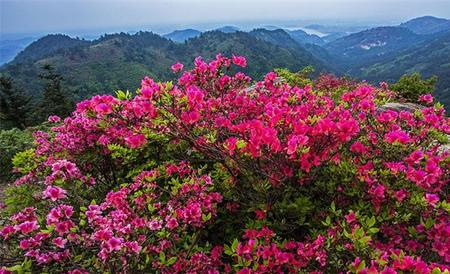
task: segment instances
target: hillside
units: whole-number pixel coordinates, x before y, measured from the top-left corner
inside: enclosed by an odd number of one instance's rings
[[[86,46],[90,44],[90,42],[76,38],[72,38],[66,35],[60,34],[51,34],[44,37],[32,43],[28,46],[22,51],[13,59],[12,63],[22,63],[35,61],[43,58],[60,50],[64,50],[73,48]]]
[[[300,29],[296,30],[287,31],[287,32],[295,41],[301,44],[310,44],[321,45],[321,46],[325,44],[325,41],[320,37],[316,35],[306,33],[306,32]]]
[[[423,44],[419,47],[405,51],[395,57],[389,61],[375,64],[363,69],[358,76],[361,78],[376,81],[386,80],[391,82],[395,81],[405,73],[420,72],[425,78],[434,75],[438,76],[437,90],[435,95],[437,99],[445,104],[447,109],[450,110],[450,32],[448,32],[427,43]]]
[[[431,34],[450,30],[450,20],[445,19],[441,18],[437,18],[432,16],[425,16],[423,17],[415,18],[406,22],[401,24],[400,26],[408,29],[418,34]]]
[[[292,40],[296,47],[286,48],[255,37],[251,34],[242,32],[228,33],[214,31],[205,33],[182,44],[178,44],[150,32],[139,32],[133,35],[123,33],[103,36],[99,39],[91,42],[87,42],[62,36],[45,37],[35,42],[11,63],[2,68],[1,73],[12,76],[17,83],[33,95],[39,95],[40,87],[39,75],[41,66],[46,63],[55,66],[57,72],[64,76],[65,85],[76,99],[99,93],[111,93],[118,89],[133,89],[137,88],[136,84],[146,75],[162,80],[168,80],[174,77],[170,69],[170,65],[179,61],[189,63],[197,56],[202,56],[206,59],[211,59],[219,52],[227,55],[238,54],[246,56],[251,65],[244,71],[253,77],[259,77],[275,67],[286,67],[292,70],[298,70],[312,64],[320,70],[326,68],[318,59],[297,44],[286,34],[287,38]],[[50,39],[55,45],[43,52]],[[23,58],[29,55],[33,58]],[[62,39],[60,44],[58,38]]]
[[[290,48],[300,48],[300,47],[299,43],[294,40],[289,33],[284,30],[280,29],[270,30],[259,28],[260,29],[255,29],[249,32],[249,34],[255,37],[260,40],[266,41],[273,44],[283,47]]]
[[[350,71],[356,67],[374,63],[391,57],[401,51],[412,47],[423,41],[425,38],[407,29],[400,27],[378,27],[346,36],[329,43],[325,45],[325,49],[333,56],[347,67]]]

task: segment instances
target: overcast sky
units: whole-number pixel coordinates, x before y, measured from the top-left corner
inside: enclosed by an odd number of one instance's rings
[[[399,22],[418,16],[429,15],[450,18],[450,0],[296,0],[192,0],[83,0],[0,0],[1,33],[10,33],[54,32],[61,31],[96,29],[130,28],[144,26],[169,24],[190,25],[199,23],[216,22],[231,23],[239,21],[266,20],[306,20],[341,19],[358,21]]]

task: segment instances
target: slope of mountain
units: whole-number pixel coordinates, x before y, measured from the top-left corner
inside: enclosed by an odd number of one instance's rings
[[[0,44],[0,65],[1,65],[10,61],[21,51],[27,46],[35,40],[37,39],[33,37],[25,37],[25,38],[10,40],[2,40]]]
[[[32,43],[16,56],[13,61],[15,63],[21,63],[29,61],[34,61],[43,58],[49,54],[59,50],[65,50],[81,46],[89,45],[91,43],[89,41],[68,37],[70,36],[59,34],[52,34],[41,38],[38,40]]]
[[[325,36],[321,37],[321,38],[325,43],[329,43],[336,40],[346,36],[349,35],[348,33],[344,32],[336,32],[328,34]]]
[[[288,31],[286,32],[296,41],[301,44],[307,44],[324,45],[325,43],[323,39],[318,36],[313,34],[309,34],[304,31],[300,29],[296,30]]]
[[[176,30],[170,33],[163,35],[163,37],[164,37],[171,40],[175,42],[183,42],[191,38],[198,37],[201,33],[200,31],[193,29],[186,29],[182,30]]]
[[[196,56],[202,56],[207,60],[213,58],[220,52],[226,55],[237,54],[247,56],[248,66],[244,71],[253,77],[259,77],[276,67],[285,67],[295,71],[312,64],[319,69],[325,68],[322,63],[299,45],[295,48],[282,47],[255,37],[248,33],[241,32],[227,33],[212,31],[188,40],[182,44],[176,43],[152,33],[148,32],[140,32],[133,35],[123,33],[103,36],[99,39],[79,46],[66,48],[62,51],[56,48],[44,55],[38,59],[23,58],[15,60],[1,69],[0,73],[12,76],[14,80],[28,92],[38,96],[41,89],[38,75],[41,71],[40,67],[44,64],[52,64],[64,78],[64,86],[68,88],[68,92],[78,99],[98,93],[111,93],[118,89],[127,89],[134,90],[142,78],[147,75],[162,80],[169,80],[175,78],[170,69],[171,64],[179,61],[190,65]],[[28,55],[35,56],[33,49],[39,49],[48,42],[45,38],[36,42],[32,48],[27,48]],[[65,41],[65,37],[60,38]]]
[[[328,53],[325,49],[318,45],[310,43],[302,43],[298,42],[291,36],[289,32],[281,29],[272,30],[262,29],[256,29],[250,32],[251,35],[257,38],[285,48],[289,48],[293,49],[298,52],[306,52],[302,58],[306,60],[311,60],[311,55],[318,60],[322,61],[320,64],[316,62],[315,69],[321,71],[325,66],[327,70],[335,72],[339,72],[340,70],[331,60],[333,59]],[[326,66],[322,64],[327,64]]]
[[[444,103],[448,111],[450,111],[450,31],[443,34],[439,37],[423,44],[416,48],[407,50],[387,62],[378,63],[365,68],[359,73],[359,77],[374,81],[388,81],[393,82],[397,80],[405,73],[420,72],[425,78],[434,75],[438,76],[438,81],[435,95],[438,100]]]
[[[406,28],[400,27],[379,27],[349,35],[336,40],[325,45],[325,48],[329,51],[330,55],[334,56],[340,63],[344,64],[348,69],[352,69],[369,64],[371,64],[391,58],[401,51],[411,48],[426,40],[426,37],[414,33]]]
[[[401,24],[400,26],[408,29],[418,34],[431,34],[450,30],[450,20],[445,19],[441,18],[437,18],[432,16],[425,16],[423,17],[415,18],[406,22]]]
[[[298,43],[285,31],[281,29],[270,30],[259,28],[260,29],[255,29],[249,32],[249,34],[259,39],[279,46],[293,48],[299,48],[299,43]]]

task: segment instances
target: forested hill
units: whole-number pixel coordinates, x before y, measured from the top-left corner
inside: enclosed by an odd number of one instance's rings
[[[242,55],[247,57],[248,66],[244,71],[255,79],[279,66],[295,72],[311,64],[316,69],[316,73],[327,72],[368,80],[375,85],[380,81],[396,82],[403,74],[418,72],[425,77],[436,75],[438,79],[435,95],[450,111],[450,49],[448,40],[450,36],[450,20],[432,17],[422,17],[413,19],[397,26],[378,27],[343,36],[328,42],[320,37],[308,34],[301,30],[283,30],[274,26],[269,29],[259,28],[246,33],[231,27],[225,27],[204,33],[191,29],[176,31],[163,37],[150,32],[138,32],[134,34],[121,33],[105,35],[94,41],[88,41],[63,35],[48,35],[34,42],[17,55],[13,61],[3,66],[0,70],[1,75],[11,76],[15,86],[26,93],[37,96],[42,93],[41,81],[42,65],[49,64],[55,68],[55,72],[64,78],[62,84],[65,93],[75,101],[88,97],[94,94],[112,93],[117,90],[134,90],[141,79],[146,75],[161,80],[171,80],[175,76],[170,70],[170,65],[180,62],[190,65],[195,57],[202,56],[206,59],[212,59],[217,53]]]
[[[450,31],[447,31],[438,37],[418,47],[407,50],[388,61],[377,63],[367,67],[361,71],[360,77],[368,80],[377,81],[386,81],[391,82],[395,81],[405,73],[410,73],[417,72],[421,73],[423,77],[430,77],[434,75],[438,76],[437,89],[435,93],[437,99],[443,103],[448,110],[450,106]]]
[[[13,61],[2,68],[1,73],[12,77],[17,84],[33,95],[39,95],[40,81],[39,76],[42,65],[49,64],[55,67],[56,72],[64,77],[64,85],[68,88],[75,99],[83,98],[97,93],[111,93],[118,89],[129,89],[133,90],[145,75],[162,80],[172,79],[174,75],[170,70],[170,65],[176,62],[191,63],[196,56],[202,56],[206,59],[210,59],[220,52],[227,55],[236,54],[247,56],[249,67],[244,71],[253,77],[258,77],[276,67],[285,67],[295,71],[312,64],[319,71],[327,69],[324,64],[301,46],[286,47],[248,33],[242,32],[226,33],[219,31],[213,31],[204,33],[183,43],[177,43],[150,32],[139,32],[133,35],[122,33],[103,36],[97,40],[91,42],[72,38],[62,35],[50,35],[40,39],[32,44],[16,57]]]

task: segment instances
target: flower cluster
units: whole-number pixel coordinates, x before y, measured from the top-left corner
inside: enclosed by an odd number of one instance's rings
[[[56,124],[50,132],[35,132],[35,148],[14,162],[23,176],[17,180],[10,200],[19,205],[6,204],[6,212],[11,212],[0,232],[13,256],[5,258],[3,272],[12,271],[88,273],[101,271],[177,273],[294,273],[303,272],[326,273],[392,273],[404,271],[419,273],[440,273],[450,268],[450,208],[448,188],[450,155],[445,146],[450,132],[450,122],[440,104],[432,105],[432,95],[421,96],[420,101],[429,105],[414,112],[393,110],[383,106],[397,97],[384,82],[378,87],[323,75],[311,85],[293,86],[271,71],[262,80],[255,83],[238,69],[247,67],[247,60],[241,56],[225,57],[219,54],[210,63],[196,57],[193,70],[184,71],[181,62],[172,66],[172,71],[181,75],[176,82],[159,83],[147,77],[143,79],[136,96],[119,91],[116,96],[100,95],[79,103],[73,114],[62,121],[54,116],[48,120]]]

